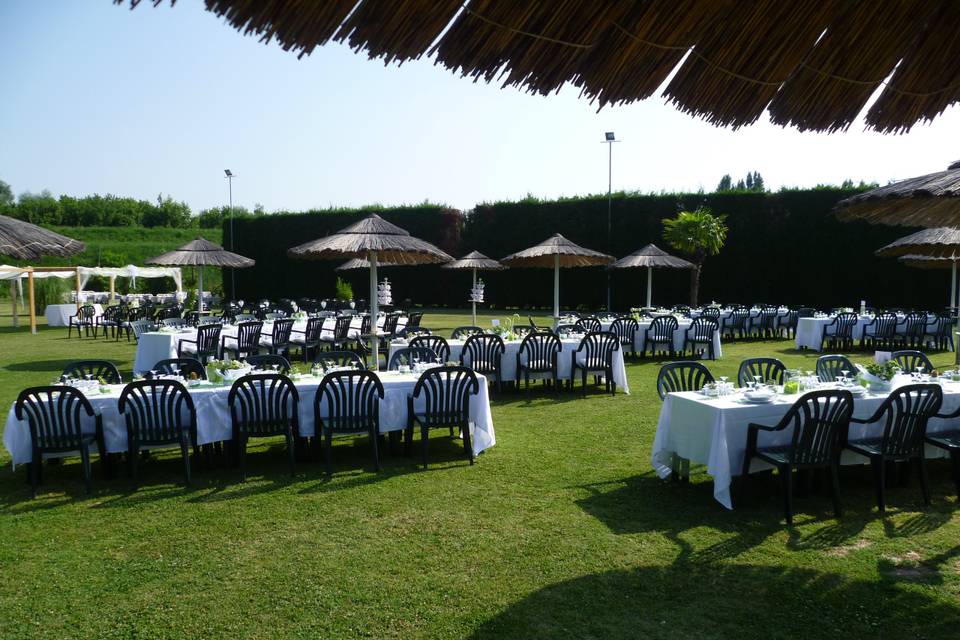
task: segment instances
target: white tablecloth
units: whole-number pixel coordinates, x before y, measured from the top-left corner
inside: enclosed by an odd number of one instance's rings
[[[227,400],[230,389],[229,385],[190,388],[197,412],[198,444],[205,444],[232,439],[231,419]],[[415,374],[403,374],[382,371],[379,375],[384,387],[385,397],[380,403],[380,431],[384,433],[404,429],[407,424],[407,397],[412,393],[419,376]],[[112,385],[110,393],[90,395],[89,399],[94,408],[103,418],[106,447],[109,453],[126,451],[127,442],[125,421],[118,411],[118,401],[123,385]],[[478,454],[496,443],[485,377],[478,374],[479,392],[470,401],[470,417],[473,423],[472,442],[474,453]],[[6,420],[3,439],[14,465],[31,462],[31,442],[28,422],[16,420],[15,409],[12,405]],[[298,409],[301,437],[315,435],[314,414],[314,401],[320,379],[308,376],[295,382],[300,398]],[[84,422],[84,432],[94,433],[94,419]],[[422,409],[422,395],[415,408]]]
[[[504,381],[517,381],[517,363],[516,358],[522,341],[504,341],[505,350],[501,362],[501,371]],[[571,355],[578,347],[581,339],[566,338],[561,340],[561,351],[558,355],[558,377],[562,380],[569,380],[572,366]],[[613,356],[613,380],[624,393],[629,394],[629,386],[626,375],[622,350],[618,350]],[[447,340],[451,352],[449,357],[450,361],[459,361],[465,340]],[[408,345],[394,342],[390,346],[388,356],[388,363],[396,349],[402,348]]]
[[[44,311],[48,326],[61,327],[68,326],[70,317],[76,314],[77,310],[76,304],[56,304],[47,306]],[[99,304],[94,304],[95,311],[98,316],[103,313],[103,307]]]
[[[743,404],[737,395],[709,399],[697,392],[668,393],[661,408],[652,456],[652,464],[660,477],[665,478],[671,474],[671,462],[673,453],[696,464],[705,464],[714,481],[714,498],[729,509],[733,508],[730,492],[731,478],[741,474],[749,422],[773,426],[780,420],[799,395],[779,396],[772,404]],[[862,419],[870,417],[886,396],[873,394],[855,399],[853,416]],[[944,400],[940,413],[950,413],[960,406],[960,383],[945,383]],[[882,435],[882,423],[866,425],[850,423],[849,439]],[[760,432],[758,446],[788,444],[792,432],[789,428],[777,433]],[[931,419],[927,427],[930,432],[956,427],[957,420]],[[865,464],[869,460],[849,451],[843,451],[841,464]],[[927,458],[943,457],[947,454],[941,449],[927,446]],[[751,472],[769,468],[767,464],[755,459],[751,465]]]
[[[797,349],[804,348],[820,352],[823,328],[833,321],[833,317],[815,318],[807,317],[798,319],[795,343]],[[859,316],[852,333],[854,340],[859,341],[862,337],[865,325],[873,320],[869,315]]]

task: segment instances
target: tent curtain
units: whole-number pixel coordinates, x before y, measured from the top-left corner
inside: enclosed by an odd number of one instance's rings
[[[130,278],[135,285],[136,278],[158,278],[169,277],[173,278],[178,292],[182,291],[182,273],[180,268],[170,267],[140,267],[133,265],[128,265],[120,268],[98,267],[93,268],[83,267],[78,268],[81,278],[81,288],[85,287],[90,278],[94,276],[117,277]]]

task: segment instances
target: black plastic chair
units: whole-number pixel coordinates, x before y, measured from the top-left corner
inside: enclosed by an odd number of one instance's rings
[[[289,318],[278,318],[273,320],[273,323],[270,335],[261,337],[260,345],[267,350],[269,354],[276,355],[289,354],[292,345],[291,340],[291,336],[294,320]]]
[[[178,445],[183,459],[186,486],[191,484],[190,448],[197,444],[197,427],[196,412],[192,398],[183,384],[174,379],[134,381],[126,385],[121,393],[118,403],[119,413],[124,416],[127,432],[127,462],[130,476],[136,485],[138,460],[141,449],[160,447],[164,445]]]
[[[404,365],[413,366],[415,357],[418,362],[434,363],[438,355],[432,349],[425,347],[406,347],[395,350],[391,356],[387,368],[388,372],[398,370],[399,366]]]
[[[228,335],[221,335],[221,343],[220,347],[221,355],[227,352],[231,352],[236,359],[242,359],[247,356],[252,355],[256,355],[260,353],[260,335],[264,324],[260,321],[253,321],[251,322],[240,322],[237,326],[237,332],[236,336]]]
[[[844,371],[854,374],[858,371],[853,363],[846,356],[832,354],[818,357],[816,364],[816,373],[820,382],[828,383],[836,381],[838,377],[842,376]]]
[[[853,407],[853,395],[847,390],[827,390],[808,393],[800,397],[776,425],[770,426],[753,423],[749,424],[742,474],[748,477],[752,460],[757,458],[774,466],[778,471],[783,485],[784,507],[787,526],[793,524],[792,498],[793,494],[792,474],[794,469],[826,468],[829,472],[834,510],[836,517],[842,516],[839,493],[839,459],[843,442],[846,437]],[[778,432],[789,428],[791,432],[790,443],[776,446],[758,446],[759,431]]]
[[[82,338],[81,327],[88,338],[92,328],[93,332],[93,338],[97,337],[96,309],[93,305],[85,304],[80,306],[76,313],[68,318],[68,338],[71,337],[72,330],[76,328],[78,338]]]
[[[549,374],[555,390],[559,392],[558,361],[559,355],[562,350],[562,344],[558,336],[548,331],[532,333],[523,338],[517,353],[517,385],[522,378],[529,392],[531,374],[535,375]]]
[[[622,317],[614,320],[610,327],[610,331],[618,336],[622,348],[625,354],[628,350],[634,358],[637,356],[636,343],[636,335],[639,330],[638,322],[635,319],[627,317]]]
[[[109,306],[95,321],[103,331],[103,338],[112,337],[116,339],[119,332],[126,322],[128,311],[124,304]]]
[[[286,439],[290,474],[294,474],[296,440],[300,439],[298,409],[299,395],[292,381],[284,375],[272,374],[253,374],[241,377],[233,384],[228,396],[232,426],[232,446],[239,464],[242,479],[246,480],[246,449],[249,438],[284,435]]]
[[[702,347],[699,352],[702,357],[704,350],[711,361],[715,359],[714,337],[719,328],[717,321],[709,318],[701,317],[696,319],[692,322],[690,327],[686,329],[683,348],[684,354],[689,346],[692,356],[696,356],[698,347]]]
[[[18,421],[27,420],[31,439],[31,461],[28,466],[28,474],[34,499],[41,480],[44,455],[69,453],[78,451],[81,458],[86,492],[91,491],[92,477],[89,448],[92,443],[97,445],[99,458],[103,466],[105,475],[109,477],[110,469],[105,446],[102,419],[99,413],[95,412],[88,399],[76,388],[65,386],[42,386],[27,388],[20,392],[15,404],[15,414]],[[83,433],[83,416],[94,421],[94,433]]]
[[[765,306],[759,312],[750,325],[750,333],[758,338],[771,338],[776,337],[777,329],[776,323],[779,313],[775,307]]]
[[[461,326],[454,329],[451,335],[451,340],[456,340],[465,339],[473,335],[480,335],[485,333],[483,328],[476,326]]]
[[[272,372],[275,365],[277,368],[276,372],[284,375],[288,375],[291,369],[291,365],[287,358],[281,355],[273,354],[260,354],[256,355],[248,356],[245,360],[253,369],[268,372]]]
[[[659,371],[656,383],[658,395],[662,401],[668,393],[694,391],[700,391],[707,383],[714,383],[715,379],[707,367],[697,361],[678,361],[664,364]]]
[[[222,325],[218,324],[207,324],[198,327],[195,340],[185,339],[178,340],[177,351],[177,355],[181,358],[187,355],[197,358],[204,364],[210,359],[216,359],[219,349]]]
[[[746,386],[747,382],[754,381],[755,376],[760,376],[763,383],[782,385],[784,381],[784,376],[786,369],[785,365],[779,359],[766,357],[760,357],[756,358],[749,358],[742,361],[739,367],[737,376],[738,386],[742,387]]]
[[[895,333],[898,322],[897,316],[891,313],[881,313],[875,316],[873,320],[865,324],[861,341],[861,348],[886,349],[892,348],[895,342]]]
[[[320,340],[321,344],[326,345],[329,350],[344,350],[347,346],[350,340],[350,327],[353,317],[349,315],[343,315],[337,317],[335,321],[335,325],[332,333],[321,334]],[[367,330],[362,333],[370,332]]]
[[[379,402],[384,398],[384,390],[381,381],[374,372],[363,370],[356,371],[340,371],[327,374],[322,380],[318,388],[314,403],[314,412],[317,437],[323,439],[326,470],[328,474],[332,472],[332,440],[334,435],[367,433],[370,439],[375,471],[380,470],[378,445],[379,435]]]
[[[960,428],[955,428],[929,433],[925,437],[925,443],[947,451],[951,457],[952,471],[956,494],[960,499]],[[938,415],[935,417],[950,420],[954,420],[960,416],[960,409],[957,410],[951,414],[943,415]]]
[[[922,348],[923,338],[926,331],[927,319],[927,313],[911,312],[905,316],[902,322],[897,325],[895,333],[895,339],[902,347],[917,348]]]
[[[505,346],[500,336],[482,334],[470,336],[463,345],[460,356],[460,365],[469,367],[474,371],[488,377],[493,376],[496,380],[498,391],[502,392],[502,358],[505,351]]]
[[[574,325],[583,333],[594,333],[602,331],[602,325],[599,319],[594,316],[581,317]]]
[[[949,350],[953,351],[955,349],[953,332],[956,321],[951,315],[942,314],[937,316],[933,322],[926,327],[924,338],[924,345],[928,348],[944,351]]]
[[[325,370],[330,367],[334,366],[339,367],[354,367],[360,370],[366,369],[366,366],[362,358],[354,352],[350,351],[327,351],[318,353],[313,362],[319,365]]]
[[[135,342],[139,342],[140,336],[145,333],[156,331],[157,327],[153,321],[145,318],[140,318],[129,322],[127,326],[127,335],[128,343],[131,334],[134,338]]]
[[[440,336],[428,335],[430,336],[417,336],[409,341],[408,346],[411,348],[425,347],[433,351],[441,360],[441,362],[447,362],[450,358],[450,348],[446,340]]]
[[[883,420],[882,433],[879,437],[871,437],[847,441],[846,448],[869,459],[873,468],[878,508],[881,514],[885,512],[885,467],[887,462],[916,462],[919,467],[921,487],[924,503],[929,505],[929,490],[924,448],[928,421],[932,417],[936,417],[942,404],[942,388],[937,384],[913,384],[900,387],[891,392],[872,416],[866,419],[851,418],[851,423],[870,424]]]
[[[677,330],[679,325],[677,318],[673,316],[660,316],[653,319],[649,327],[644,330],[644,356],[649,348],[651,356],[656,356],[656,347],[659,345],[664,346],[666,351],[672,356],[675,354],[674,343],[674,334]]]
[[[787,338],[795,338],[799,319],[799,311],[795,309],[790,309],[778,315],[777,319],[776,330],[778,336],[783,336]]]
[[[160,326],[167,328],[180,329],[184,328],[188,326],[188,322],[184,319],[180,317],[165,317],[160,320]]]
[[[602,374],[604,378],[605,390],[610,391],[613,396],[616,392],[616,384],[613,378],[613,354],[620,350],[620,342],[618,337],[611,332],[593,332],[587,334],[581,341],[579,346],[571,355],[571,365],[570,386],[572,391],[578,369],[581,375],[582,395],[586,394],[587,375],[591,373]],[[582,354],[582,362],[578,358],[578,354]]]
[[[462,435],[464,449],[469,459],[470,465],[474,463],[469,413],[470,397],[479,393],[479,383],[472,369],[459,366],[445,366],[429,369],[421,375],[408,399],[408,426],[406,432],[406,446],[408,453],[412,445],[414,426],[420,426],[422,461],[423,467],[427,469],[428,461],[429,429],[441,428],[458,429]],[[424,402],[424,410],[416,411],[416,400],[422,397]]]
[[[206,370],[203,364],[196,358],[172,358],[159,361],[150,369],[164,375],[179,375],[189,379],[193,375],[196,379],[207,380]]]
[[[316,352],[321,343],[322,328],[325,319],[320,317],[312,317],[307,320],[306,326],[302,332],[295,329],[291,329],[291,347],[300,347],[303,362],[308,362],[311,354]]]
[[[895,351],[891,354],[891,358],[901,369],[905,373],[910,373],[914,371],[919,367],[922,367],[926,373],[930,373],[933,369],[933,365],[927,356],[920,351],[912,350],[902,350],[900,351]]]
[[[823,326],[821,336],[820,349],[822,352],[825,342],[831,349],[840,350],[852,350],[854,346],[854,341],[853,332],[858,320],[858,315],[851,313],[839,313],[830,322]]]
[[[751,312],[745,308],[736,308],[731,311],[729,316],[722,321],[721,328],[721,336],[733,339],[737,337],[743,339],[746,335]]]
[[[121,384],[122,380],[121,376],[116,366],[111,362],[104,360],[83,360],[72,362],[65,367],[61,375],[82,379],[88,376],[96,380],[102,379],[107,384]]]

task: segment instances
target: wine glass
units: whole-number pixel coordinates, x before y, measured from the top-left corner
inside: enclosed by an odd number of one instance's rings
[[[840,380],[841,386],[846,386],[846,384],[849,378],[848,377],[850,372],[846,369],[840,371],[842,376]]]
[[[753,385],[755,389],[759,389],[762,383],[763,379],[764,378],[760,375],[754,375],[753,378]]]

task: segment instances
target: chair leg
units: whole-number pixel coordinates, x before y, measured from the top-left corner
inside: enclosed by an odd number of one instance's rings
[[[241,481],[246,481],[246,461],[247,437],[241,435],[237,443],[238,451],[238,462],[240,469]]]
[[[40,483],[40,469],[42,465],[42,455],[34,455],[32,462],[28,466],[28,475],[31,486],[31,493],[33,498],[36,498],[38,487]]]
[[[324,444],[324,455],[326,472],[328,475],[332,473],[332,430],[326,429],[323,436]]]
[[[137,487],[138,475],[139,453],[136,441],[128,442],[127,460],[128,464],[128,474],[134,486]]]
[[[374,470],[379,473],[380,470],[379,445],[379,440],[380,436],[375,429],[371,431],[370,437],[372,450],[374,461]]]
[[[421,426],[421,442],[422,460],[423,468],[426,469],[428,465],[428,450],[429,432],[429,428],[425,426]]]
[[[463,435],[463,443],[465,451],[467,454],[471,465],[474,464],[474,453],[473,453],[471,436],[469,430],[469,423],[461,425],[461,431]]]
[[[182,458],[183,458],[185,478],[185,486],[189,487],[192,483],[191,466],[190,456],[191,454],[189,444],[186,439],[182,439],[180,445]]]
[[[929,482],[925,457],[921,450],[921,454],[917,461],[919,469],[920,482],[923,499],[925,505],[929,507],[930,501],[929,486]]]
[[[881,457],[870,458],[874,473],[874,480],[878,509],[881,514],[885,514],[885,483],[886,479],[885,475],[885,460]]]
[[[829,472],[831,485],[831,493],[833,502],[835,517],[840,518],[842,514],[842,510],[840,500],[839,473],[838,462],[834,462],[829,468]]]
[[[295,464],[296,448],[295,439],[291,431],[287,431],[286,438],[289,468],[291,477],[295,477]]]
[[[81,459],[84,477],[85,492],[89,494],[92,488],[92,474],[90,460],[89,444],[83,444],[80,449]]]
[[[786,523],[789,526],[793,524],[793,510],[792,505],[793,493],[792,470],[790,466],[778,467],[781,478],[783,494]]]

